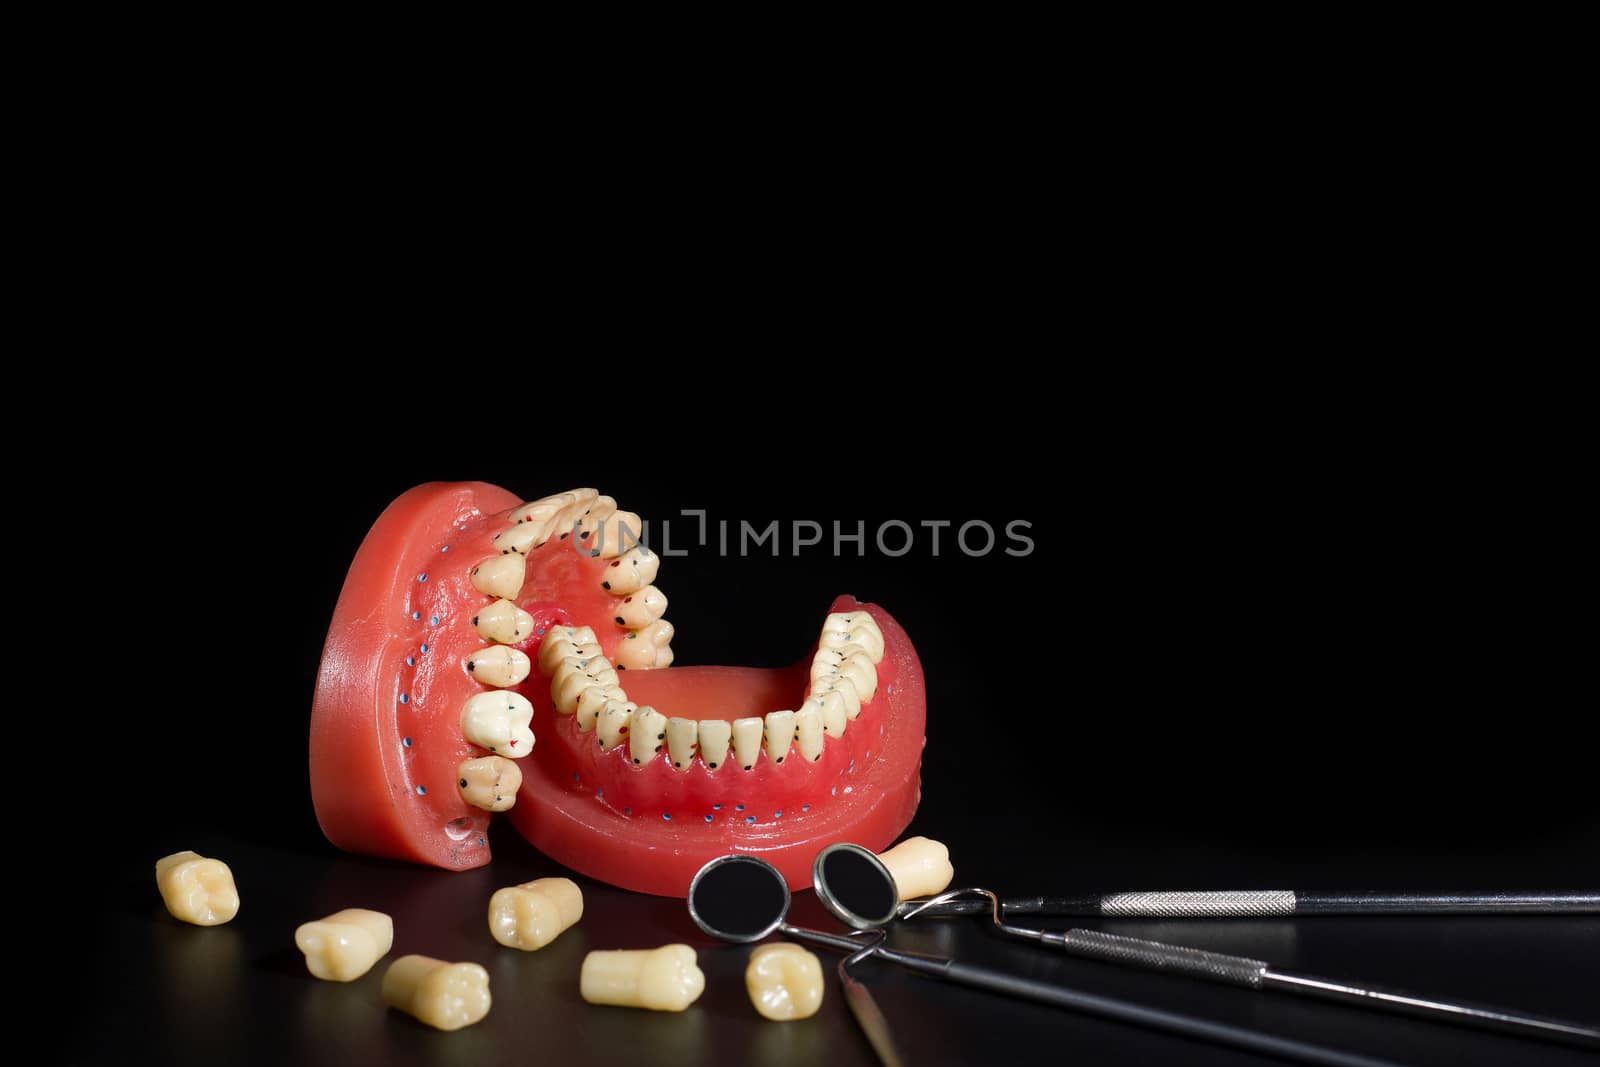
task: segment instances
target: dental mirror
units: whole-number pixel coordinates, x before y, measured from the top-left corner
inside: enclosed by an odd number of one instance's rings
[[[839,843],[824,848],[816,857],[813,867],[813,886],[818,897],[828,911],[846,925],[857,930],[868,930],[884,926],[895,917],[899,900],[892,874],[877,856],[861,846],[849,843]]]
[[[702,931],[718,939],[735,943],[751,943],[767,937],[782,926],[791,902],[788,886],[780,874],[769,864],[753,856],[734,854],[712,860],[698,871],[688,889],[688,907],[692,919]]]

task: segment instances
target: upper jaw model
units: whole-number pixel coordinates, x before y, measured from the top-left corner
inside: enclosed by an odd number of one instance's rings
[[[811,859],[827,844],[846,839],[882,851],[906,828],[917,805],[926,707],[920,663],[904,631],[879,607],[841,595],[821,619],[816,644],[790,668],[674,666],[666,595],[654,584],[661,560],[639,540],[641,521],[595,489],[578,489],[527,502],[486,483],[429,483],[402,494],[376,521],[353,561],[330,626],[313,706],[310,743],[312,793],[318,819],[330,842],[353,851],[465,870],[489,862],[489,813],[504,810],[520,833],[553,860],[608,883],[643,892],[682,897],[694,872],[712,857],[740,850],[774,862],[795,890],[809,885]]]

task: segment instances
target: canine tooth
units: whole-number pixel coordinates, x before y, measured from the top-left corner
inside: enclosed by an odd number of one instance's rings
[[[640,544],[642,525],[641,516],[631,512],[618,510],[605,517],[598,529],[598,536],[593,540],[600,558],[617,558]]]
[[[598,649],[598,642],[593,630],[586,627],[559,627],[548,630],[538,650],[538,662],[541,673],[547,676],[553,674],[557,662],[566,656],[575,654],[583,655],[591,645]]]
[[[953,880],[953,867],[950,862],[947,846],[935,840],[919,836],[906,839],[878,856],[894,877],[898,893],[902,900],[934,895],[943,892]]]
[[[796,726],[795,712],[791,710],[770,712],[765,718],[765,746],[770,760],[776,764],[781,764],[787,756],[793,742]]]
[[[638,1007],[661,1011],[682,1011],[695,1001],[704,990],[705,979],[697,964],[695,951],[688,945],[675,944],[648,951],[592,951],[585,957],[580,974],[580,993],[584,1000],[592,1004]]]
[[[636,633],[630,633],[617,645],[616,654],[617,663],[625,669],[632,670],[654,668],[657,654],[656,646]]]
[[[708,769],[716,769],[725,761],[731,734],[731,724],[726,720],[714,719],[698,721],[698,744],[701,757]]]
[[[681,717],[668,718],[666,729],[666,738],[669,756],[674,768],[680,770],[686,770],[692,762],[696,747],[698,734],[698,727],[695,720]]]
[[[632,630],[637,630],[663,616],[668,604],[667,598],[657,587],[650,585],[625,598],[622,602],[616,605],[615,621],[619,626]]]
[[[670,646],[662,646],[657,649],[655,661],[653,665],[654,669],[662,669],[670,666],[674,660],[674,654]]]
[[[535,709],[527,699],[515,691],[502,689],[478,693],[469,699],[463,707],[460,720],[463,734],[472,743],[488,750],[514,759],[524,757],[531,753],[536,740],[529,725]]]
[[[202,926],[213,926],[228,922],[237,914],[240,904],[239,895],[230,868],[221,860],[202,857],[192,851],[183,851],[160,858],[155,865],[157,885],[169,913],[181,921]]]
[[[419,955],[407,955],[395,960],[385,973],[382,983],[382,996],[386,1003],[439,1030],[454,1031],[481,1021],[491,1008],[488,972],[481,966],[470,962],[450,963]]]
[[[514,805],[517,792],[522,782],[522,773],[515,762],[497,755],[465,760],[457,767],[457,783],[464,800],[470,804],[489,811],[505,811]]]
[[[626,695],[620,686],[613,685],[592,685],[580,694],[575,707],[576,723],[580,731],[587,732],[594,729],[600,711],[608,700],[626,704]]]
[[[479,682],[486,685],[504,687],[516,686],[526,679],[531,671],[531,662],[528,656],[520,650],[504,645],[492,645],[469,653],[466,663],[467,671]]]
[[[752,770],[760,751],[764,726],[763,720],[758,717],[748,717],[732,720],[731,729],[735,757],[740,767],[746,770]]]
[[[613,701],[607,701],[600,711],[596,723],[596,732],[600,747],[608,752],[628,736],[632,717],[638,706],[630,702]]]
[[[549,517],[527,521],[511,526],[497,534],[491,540],[491,544],[503,554],[508,553],[525,556],[546,539]]]
[[[475,588],[486,595],[501,598],[515,598],[520,592],[526,577],[526,562],[523,556],[516,554],[489,557],[471,569],[470,578]]]
[[[619,677],[616,671],[604,657],[596,655],[592,657],[569,656],[563,659],[556,667],[551,686],[552,700],[560,714],[575,714],[577,699],[584,690],[594,685],[620,685]]]
[[[583,907],[581,890],[568,878],[550,877],[496,890],[491,899],[488,911],[488,922],[493,938],[502,945],[527,951],[543,948],[581,919]]]
[[[867,651],[874,664],[881,662],[884,652],[884,641],[878,625],[869,613],[864,612],[832,613],[827,616],[822,627],[822,642],[824,647],[834,647],[846,643],[858,644]]]
[[[836,738],[843,737],[848,720],[845,713],[843,699],[837,692],[814,692],[806,698],[802,711],[806,708],[814,708],[819,712],[822,729],[829,736]]]
[[[629,741],[630,756],[634,765],[641,765],[663,750],[667,724],[666,717],[649,705],[639,707],[634,714]]]
[[[323,919],[302,924],[295,930],[295,944],[305,956],[307,968],[317,979],[348,982],[367,974],[374,964],[391,950],[393,938],[393,923],[389,914],[365,909],[344,909]]]
[[[745,974],[746,987],[752,1003],[758,1013],[769,1020],[784,1021],[809,1018],[817,1012],[822,1000],[824,989],[823,972],[819,958],[796,943],[782,942],[758,947],[751,955]]]
[[[835,674],[812,680],[812,693],[826,696],[831,693],[836,694],[840,697],[847,721],[853,721],[860,715],[861,699],[853,681],[849,677]]]
[[[803,758],[808,762],[813,762],[820,758],[824,747],[823,719],[820,707],[809,703],[794,714],[796,744]]]
[[[504,644],[518,643],[532,634],[534,621],[531,615],[507,599],[498,599],[480,609],[471,621],[479,634],[487,640]]]
[[[658,572],[660,560],[658,555],[642,545],[623,554],[602,571],[602,587],[614,594],[623,595],[638,592],[653,582]]]

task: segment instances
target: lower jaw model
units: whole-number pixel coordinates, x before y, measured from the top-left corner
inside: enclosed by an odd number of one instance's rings
[[[716,855],[745,851],[772,862],[795,890],[810,885],[812,859],[826,844],[849,840],[881,852],[906,828],[917,805],[926,708],[920,663],[906,634],[882,608],[841,595],[822,617],[816,644],[792,667],[675,666],[666,596],[654,585],[661,558],[639,542],[641,519],[593,489],[578,489],[527,502],[486,483],[432,483],[412,489],[386,508],[358,550],[332,618],[313,706],[309,749],[313,800],[323,832],[342,849],[462,870],[489,862],[489,813],[504,810],[517,830],[550,858],[601,881],[641,892],[683,897],[694,872]]]

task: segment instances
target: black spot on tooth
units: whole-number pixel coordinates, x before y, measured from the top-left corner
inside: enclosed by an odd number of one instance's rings
[[[660,732],[662,733],[658,733],[658,739],[664,739],[664,732]]]
[[[713,762],[708,764],[709,769],[715,769],[718,765],[717,763]]]
[[[474,616],[471,623],[475,626],[479,623],[479,616]]]
[[[468,784],[467,779],[463,778],[460,781],[460,787],[464,789]]]
[[[781,764],[784,760],[785,757],[779,756],[774,762]]]
[[[622,616],[615,617],[615,621],[619,626],[623,626],[626,624]]]
[[[603,588],[607,590],[611,588],[609,581],[601,582]]]
[[[475,672],[475,661],[469,661],[467,665],[467,669],[471,672]]]
[[[654,750],[657,753],[661,753],[663,746],[658,744]]]

